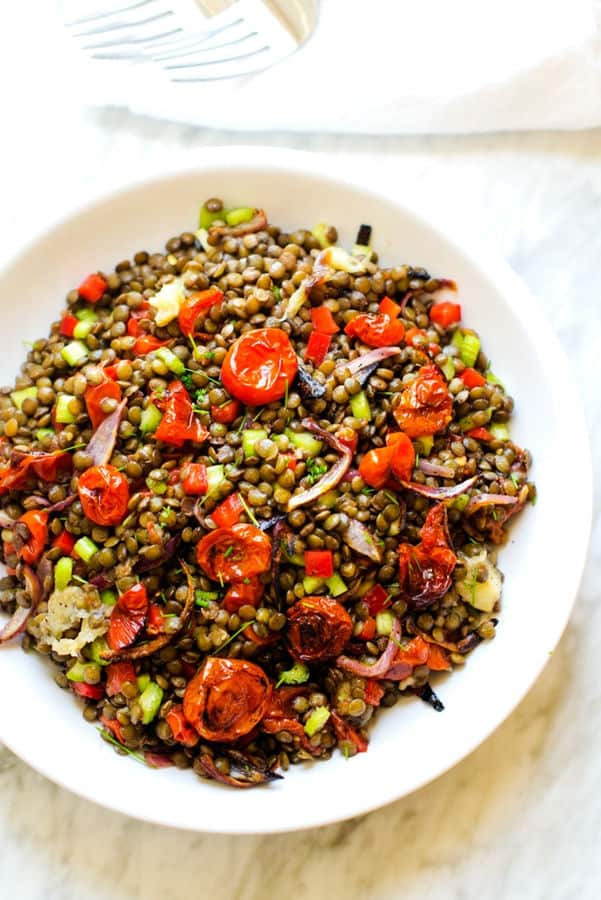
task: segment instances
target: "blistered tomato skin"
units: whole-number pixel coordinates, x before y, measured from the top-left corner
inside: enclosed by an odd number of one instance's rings
[[[331,598],[322,596],[310,596],[298,601],[288,612],[287,644],[294,659],[300,662],[319,662],[339,655],[350,638],[352,631],[352,620],[343,606]]]
[[[435,364],[422,367],[413,381],[409,383],[402,393],[399,401],[393,411],[393,415],[402,431],[410,438],[416,438],[434,434],[445,429],[452,417],[453,402],[443,375]]]
[[[236,524],[229,527],[218,528],[204,536],[196,546],[197,563],[211,579],[227,582],[238,582],[265,572],[270,566],[272,544],[270,538],[259,529],[249,524]]]
[[[78,492],[83,511],[87,518],[96,524],[104,526],[119,524],[126,515],[130,496],[128,479],[112,465],[107,464],[92,467],[84,472],[79,478],[78,485]]]
[[[223,385],[229,394],[249,406],[264,405],[281,399],[292,384],[298,370],[298,361],[287,334],[279,329],[268,328],[250,331],[238,338],[228,351],[222,365],[221,376]]]

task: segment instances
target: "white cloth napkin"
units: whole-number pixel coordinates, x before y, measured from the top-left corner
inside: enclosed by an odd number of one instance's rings
[[[273,130],[385,134],[490,131],[524,129],[592,127],[601,124],[601,0],[370,0],[322,0],[318,28],[303,49],[268,71],[234,82],[186,85],[170,83],[162,73],[143,66],[88,61],[78,54],[75,83],[90,104],[126,106],[138,113],[211,127],[248,131]]]

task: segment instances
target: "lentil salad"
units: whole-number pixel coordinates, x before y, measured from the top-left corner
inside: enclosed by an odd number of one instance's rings
[[[264,782],[295,761],[329,757],[337,745],[347,757],[367,749],[366,725],[378,706],[390,706],[406,691],[442,708],[430,685],[430,673],[459,666],[476,643],[494,636],[501,589],[494,548],[504,540],[506,520],[536,495],[528,479],[529,455],[510,441],[507,425],[514,404],[491,371],[476,334],[463,327],[452,284],[409,266],[381,268],[364,229],[351,255],[336,247],[336,229],[324,227],[287,234],[268,224],[262,210],[227,210],[213,199],[201,211],[201,229],[168,240],[165,254],[138,253],[109,274],[94,273],[66,297],[68,310],[46,339],[34,343],[16,386],[0,396],[3,467],[0,476],[3,554],[10,573],[1,585],[0,602],[14,616],[0,634],[1,641],[24,631],[23,646],[47,654],[58,665],[57,682],[86,699],[84,713],[121,752],[133,753],[153,765],[191,766],[200,774],[243,787]]]

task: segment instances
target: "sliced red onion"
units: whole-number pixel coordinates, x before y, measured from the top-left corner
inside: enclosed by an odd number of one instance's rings
[[[206,751],[200,753],[196,758],[198,763],[210,777],[219,782],[238,788],[251,788],[257,785],[282,778],[282,776],[271,771],[267,767],[258,766],[256,758],[234,751],[228,751],[227,755],[231,762],[230,774],[225,774],[218,769],[212,756]],[[231,772],[238,771],[237,777]]]
[[[27,499],[27,508],[42,507],[46,508],[50,506],[50,501],[46,498],[42,496],[38,495],[30,495]]]
[[[358,553],[367,557],[375,562],[380,563],[382,559],[382,551],[371,532],[360,522],[354,519],[350,519],[348,527],[342,534],[342,538],[349,547]]]
[[[401,633],[401,628],[399,620],[395,616],[387,645],[385,650],[380,657],[374,664],[370,665],[361,662],[355,659],[343,655],[338,657],[335,662],[337,666],[360,677],[371,678],[385,678],[387,673],[390,669],[397,651]]]
[[[92,585],[100,591],[104,590],[111,587],[114,581],[109,579],[105,574],[99,574],[90,578],[89,580]]]
[[[503,494],[489,493],[477,494],[471,498],[464,511],[466,516],[471,515],[481,508],[490,505],[501,505],[510,506],[515,505],[518,501],[518,497]]]
[[[174,764],[172,758],[164,754],[157,753],[150,751],[144,751],[144,760],[151,768],[161,768],[172,767]]]
[[[439,477],[449,479],[454,477],[455,471],[452,467],[433,463],[425,459],[419,459],[418,467],[426,476]]]
[[[222,225],[224,226],[211,226],[208,230],[209,237],[218,237],[227,236],[238,237],[257,232],[266,228],[268,223],[265,211],[261,209],[257,209],[252,219],[234,226]]]
[[[151,560],[145,560],[138,563],[135,570],[139,574],[147,572],[159,566],[163,565],[171,559],[175,553],[180,539],[179,535],[174,535],[165,544],[161,554],[158,558]]]
[[[106,417],[94,432],[87,446],[86,451],[91,458],[94,465],[104,465],[109,461],[112,455],[117,438],[119,426],[127,401],[124,399],[111,414]]]
[[[405,489],[426,497],[433,499],[441,500],[450,499],[456,497],[470,489],[477,480],[478,476],[474,476],[456,485],[441,487],[435,487],[423,484],[412,482],[400,481],[400,483]]]
[[[355,477],[360,476],[358,469],[354,468],[350,468],[345,474],[342,480],[345,482],[351,482]]]
[[[400,353],[400,346],[387,346],[373,349],[349,362],[342,363],[338,368],[348,370],[351,376],[355,375],[364,369],[378,364],[384,360]]]
[[[77,494],[70,494],[62,500],[55,503],[47,507],[46,512],[51,513],[59,512],[64,510],[70,507],[74,503],[77,498]]]
[[[352,460],[352,450],[327,431],[319,426],[311,419],[307,418],[302,420],[302,426],[317,435],[326,443],[340,454],[340,459],[310,488],[292,497],[287,503],[287,511],[290,512],[301,506],[312,502],[322,495],[337,486],[349,468]]]
[[[411,675],[413,670],[413,666],[405,662],[400,661],[393,664],[382,678],[386,680],[397,681],[403,681]]]
[[[53,579],[54,567],[52,562],[44,554],[37,565],[36,574],[39,581],[41,590],[40,601],[45,601],[51,594],[53,586]]]
[[[31,599],[31,605],[28,607],[17,606],[10,619],[0,631],[0,644],[8,641],[24,631],[28,620],[32,614],[36,611],[42,596],[42,587],[39,579],[35,573],[28,565],[23,565],[23,575],[28,593]]]

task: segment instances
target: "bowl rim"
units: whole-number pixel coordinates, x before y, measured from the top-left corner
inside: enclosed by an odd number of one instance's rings
[[[91,191],[85,201],[67,206],[59,215],[46,221],[25,243],[0,262],[0,279],[57,229],[109,202],[166,181],[232,169],[289,175],[304,174],[337,188],[359,191],[367,198],[392,204],[402,216],[429,230],[455,253],[462,257],[487,280],[494,280],[502,297],[514,296],[537,317],[537,335],[551,350],[562,381],[571,395],[570,430],[578,442],[581,467],[579,475],[581,493],[584,497],[579,528],[582,538],[579,559],[570,559],[573,573],[570,595],[555,618],[551,649],[556,647],[565,629],[576,600],[589,551],[593,509],[593,474],[590,441],[582,400],[565,353],[545,314],[542,304],[510,266],[481,244],[478,239],[453,225],[453,231],[440,215],[426,215],[380,188],[366,187],[361,178],[339,166],[336,159],[322,153],[269,147],[236,145],[227,147],[216,146],[204,150],[202,160],[174,166],[154,167],[138,177],[115,180],[111,186]],[[5,734],[0,716],[0,740],[34,770],[77,795],[119,813],[151,823],[185,830],[224,834],[261,834],[291,832],[331,824],[370,812],[411,794],[443,775],[472,753],[504,722],[530,691],[549,659],[550,651],[546,649],[517,687],[508,696],[491,722],[487,722],[469,749],[460,749],[439,768],[418,780],[409,791],[392,787],[386,798],[346,804],[344,812],[316,814],[312,820],[297,824],[273,822],[267,827],[234,823],[232,828],[197,827],[160,816],[131,811],[127,803],[101,797],[79,785],[71,784],[68,773],[44,764],[43,755],[32,753],[28,744],[19,742],[18,735]]]

